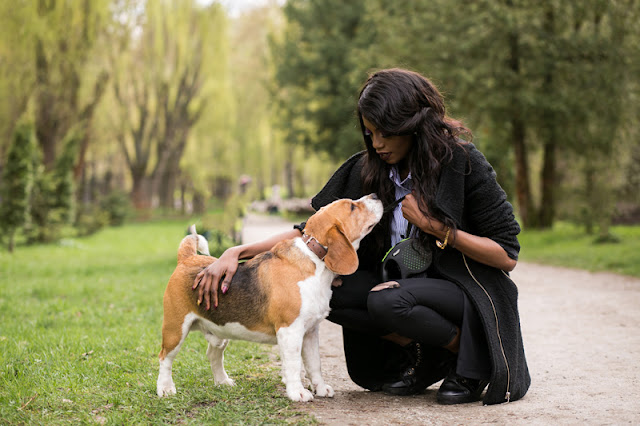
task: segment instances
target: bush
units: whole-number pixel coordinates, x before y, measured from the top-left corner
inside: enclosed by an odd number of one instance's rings
[[[130,199],[127,193],[117,190],[119,191],[113,191],[101,200],[100,205],[101,209],[108,215],[108,224],[112,226],[120,226],[124,224],[126,220],[131,214],[132,207],[131,206]]]
[[[77,215],[75,223],[75,228],[78,236],[86,236],[91,235],[110,224],[110,216],[108,212],[97,206],[93,205],[85,205],[78,209]]]
[[[0,190],[0,226],[4,234],[9,235],[9,251],[13,251],[15,234],[17,229],[25,226],[28,218],[29,201],[32,179],[32,159],[35,148],[33,125],[29,124],[19,124],[14,133],[13,140],[8,152],[7,161],[3,173],[2,186]]]

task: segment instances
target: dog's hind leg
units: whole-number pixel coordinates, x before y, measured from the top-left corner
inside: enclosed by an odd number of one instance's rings
[[[321,397],[333,397],[334,393],[333,388],[325,383],[321,371],[321,364],[319,350],[319,325],[317,325],[309,330],[304,337],[302,349],[302,356],[307,374],[311,382],[314,392]]]
[[[211,365],[211,369],[214,377],[214,383],[217,385],[226,385],[233,386],[235,382],[229,378],[224,368],[224,351],[228,343],[228,340],[222,339],[211,333],[204,333],[205,338],[209,344],[206,353]]]
[[[181,324],[167,320],[166,315],[163,323],[162,334],[162,348],[159,357],[159,361],[160,367],[157,382],[157,394],[161,397],[171,395],[176,393],[176,388],[172,378],[172,365],[174,360],[178,353],[196,318],[190,314],[186,316]]]
[[[305,402],[313,400],[313,394],[302,385],[301,377],[302,363],[302,359],[301,355],[304,331],[303,326],[301,321],[296,320],[288,327],[280,328],[277,332],[277,340],[280,350],[282,360],[283,378],[285,382],[287,395],[292,401],[301,401]]]

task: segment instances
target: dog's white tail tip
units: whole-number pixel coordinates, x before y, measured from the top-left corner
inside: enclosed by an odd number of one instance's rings
[[[196,225],[194,224],[192,224],[189,228],[189,232],[193,235],[197,235],[196,229]]]

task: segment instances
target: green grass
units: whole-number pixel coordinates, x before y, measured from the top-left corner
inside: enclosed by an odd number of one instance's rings
[[[232,341],[224,354],[226,369],[237,385],[232,388],[215,386],[206,356],[206,343],[199,333],[191,333],[176,360],[173,371],[178,394],[167,398],[158,398],[156,393],[162,317],[162,297],[167,281],[175,266],[176,249],[187,228],[187,223],[175,220],[111,228],[85,239],[66,240],[59,244],[17,248],[13,255],[0,250],[0,424],[67,424],[90,423],[127,424],[202,423],[310,423],[314,419],[301,412],[285,397],[278,372],[269,361],[268,346]]]
[[[640,226],[618,226],[612,227],[611,232],[619,240],[618,242],[596,243],[596,236],[585,234],[583,230],[577,226],[565,223],[558,223],[552,230],[540,231],[525,231],[519,237],[522,246],[519,260],[596,271],[608,271],[633,276],[640,277]]]

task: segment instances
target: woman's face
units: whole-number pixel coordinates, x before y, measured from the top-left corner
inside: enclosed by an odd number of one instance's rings
[[[363,116],[362,118],[365,128],[365,134],[369,135],[372,141],[372,145],[376,152],[384,162],[391,165],[396,164],[402,169],[408,164],[406,160],[414,138],[410,135],[394,136],[385,137],[383,133],[379,130]]]

